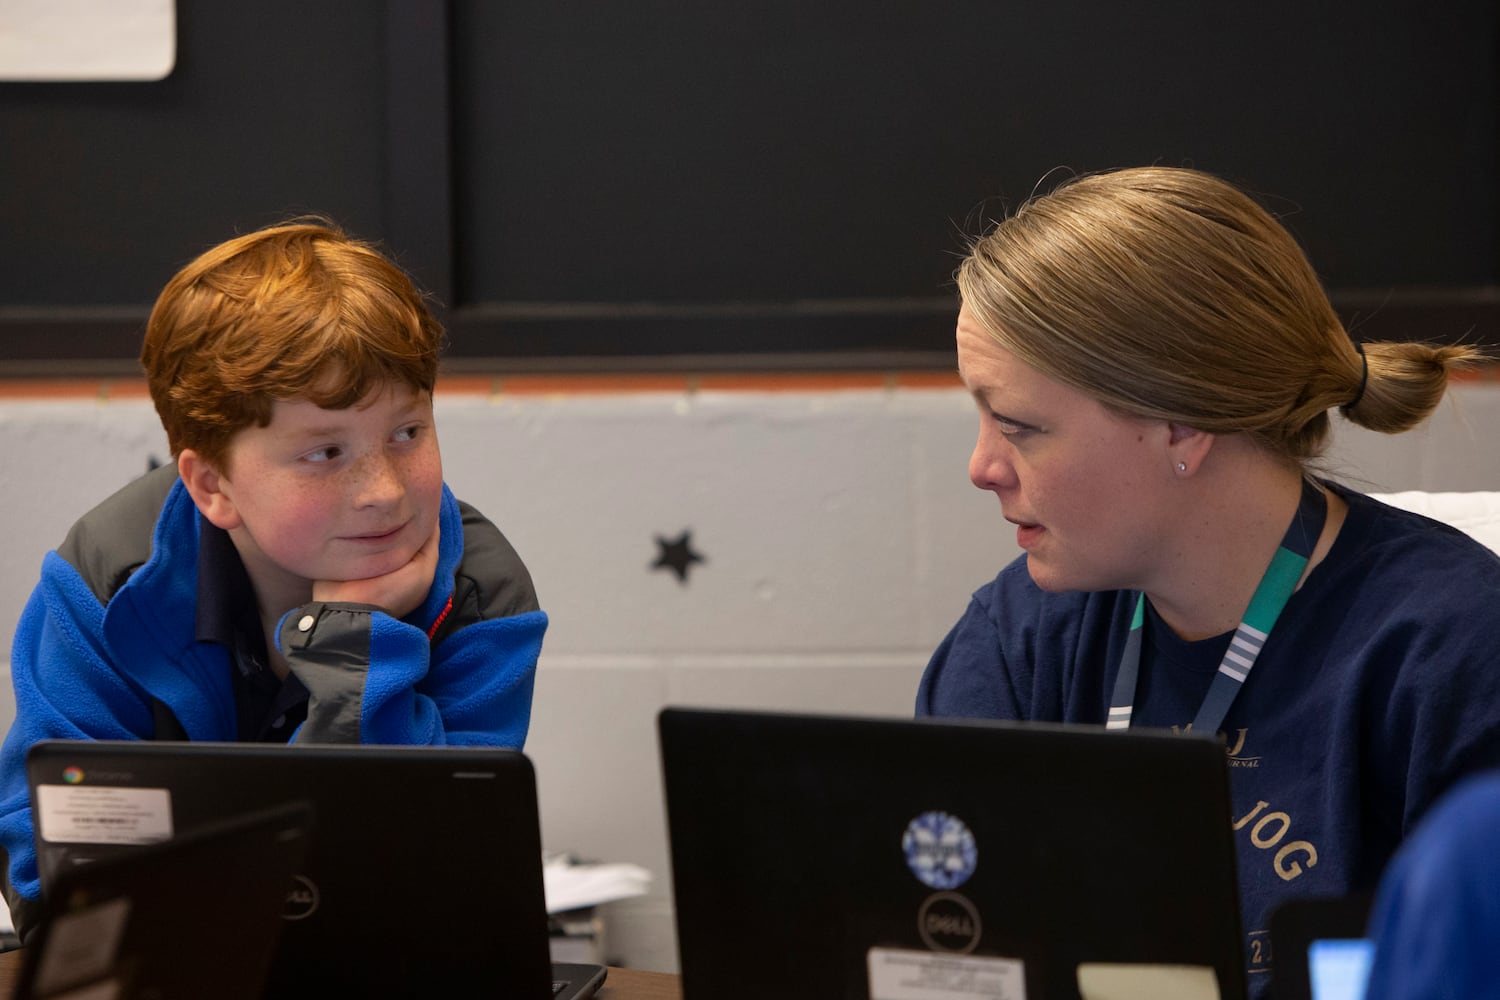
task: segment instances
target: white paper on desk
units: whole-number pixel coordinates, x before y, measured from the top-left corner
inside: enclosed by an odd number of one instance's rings
[[[644,895],[649,889],[652,879],[651,873],[638,865],[624,863],[574,864],[565,859],[548,860],[543,867],[547,913],[553,914],[590,907],[622,899]]]

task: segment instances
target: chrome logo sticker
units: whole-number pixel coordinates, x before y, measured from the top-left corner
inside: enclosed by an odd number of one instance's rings
[[[931,888],[945,890],[957,888],[971,877],[977,865],[977,846],[973,834],[960,818],[940,811],[922,813],[910,822],[902,839],[902,845],[908,867],[921,882]]]
[[[62,773],[62,778],[65,783],[70,784],[77,784],[82,782],[84,777],[83,771],[79,768],[75,766],[68,766]]]

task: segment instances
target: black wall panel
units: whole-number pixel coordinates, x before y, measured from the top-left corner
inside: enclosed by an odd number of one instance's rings
[[[1148,163],[1201,166],[1258,191],[1302,240],[1358,335],[1500,341],[1500,12],[1489,0],[1318,5],[1288,0],[1243,4],[1169,0],[1148,4],[966,0],[763,0],[745,5],[672,0],[320,0],[316,3],[183,0],[177,71],[157,84],[0,84],[0,362],[43,369],[132,357],[146,305],[179,263],[220,238],[301,211],[321,211],[389,247],[443,303],[456,364],[543,367],[949,364],[953,297],[948,278],[967,235],[1045,182],[1066,173]]]

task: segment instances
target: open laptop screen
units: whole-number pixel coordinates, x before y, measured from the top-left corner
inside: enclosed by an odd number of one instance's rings
[[[1271,941],[1275,957],[1274,994],[1277,1000],[1363,1000],[1374,952],[1373,942],[1365,936],[1371,900],[1368,894],[1336,897],[1311,897],[1288,900],[1276,909],[1271,918]]]
[[[293,799],[311,803],[317,828],[305,863],[285,894],[284,927],[268,979],[268,994],[283,1000],[332,997],[460,996],[551,997],[557,974],[550,961],[534,771],[519,751],[494,748],[130,741],[42,741],[31,748],[26,761],[37,819],[39,869],[45,893],[70,868],[129,853],[236,813]],[[604,970],[597,966],[587,978],[564,977],[586,996]]]
[[[163,1000],[258,1000],[283,928],[285,891],[306,857],[314,819],[306,803],[290,803],[203,826],[176,838],[138,847],[135,851],[60,870],[51,880],[39,924],[29,938],[15,1000],[79,1000],[92,997]]]
[[[862,718],[668,708],[659,717],[684,992],[732,1000],[768,997],[794,982],[806,996],[876,997],[913,995],[911,983],[970,982],[973,994],[1043,996],[1120,995],[1244,997],[1246,988],[1225,757],[1222,744],[1209,738],[1048,724]]]
[[[1374,949],[1373,941],[1365,938],[1353,939],[1318,939],[1308,945],[1307,959],[1311,989],[1311,1000],[1364,1000]]]

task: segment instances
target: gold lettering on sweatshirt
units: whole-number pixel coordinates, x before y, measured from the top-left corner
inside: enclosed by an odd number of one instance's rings
[[[1278,848],[1272,858],[1273,871],[1284,881],[1291,881],[1318,863],[1318,850],[1310,841],[1298,839],[1282,844],[1292,826],[1292,818],[1284,811],[1263,812],[1270,806],[1266,801],[1259,801],[1251,811],[1233,822],[1232,827],[1237,833],[1249,827],[1248,838],[1254,847],[1267,851]]]

